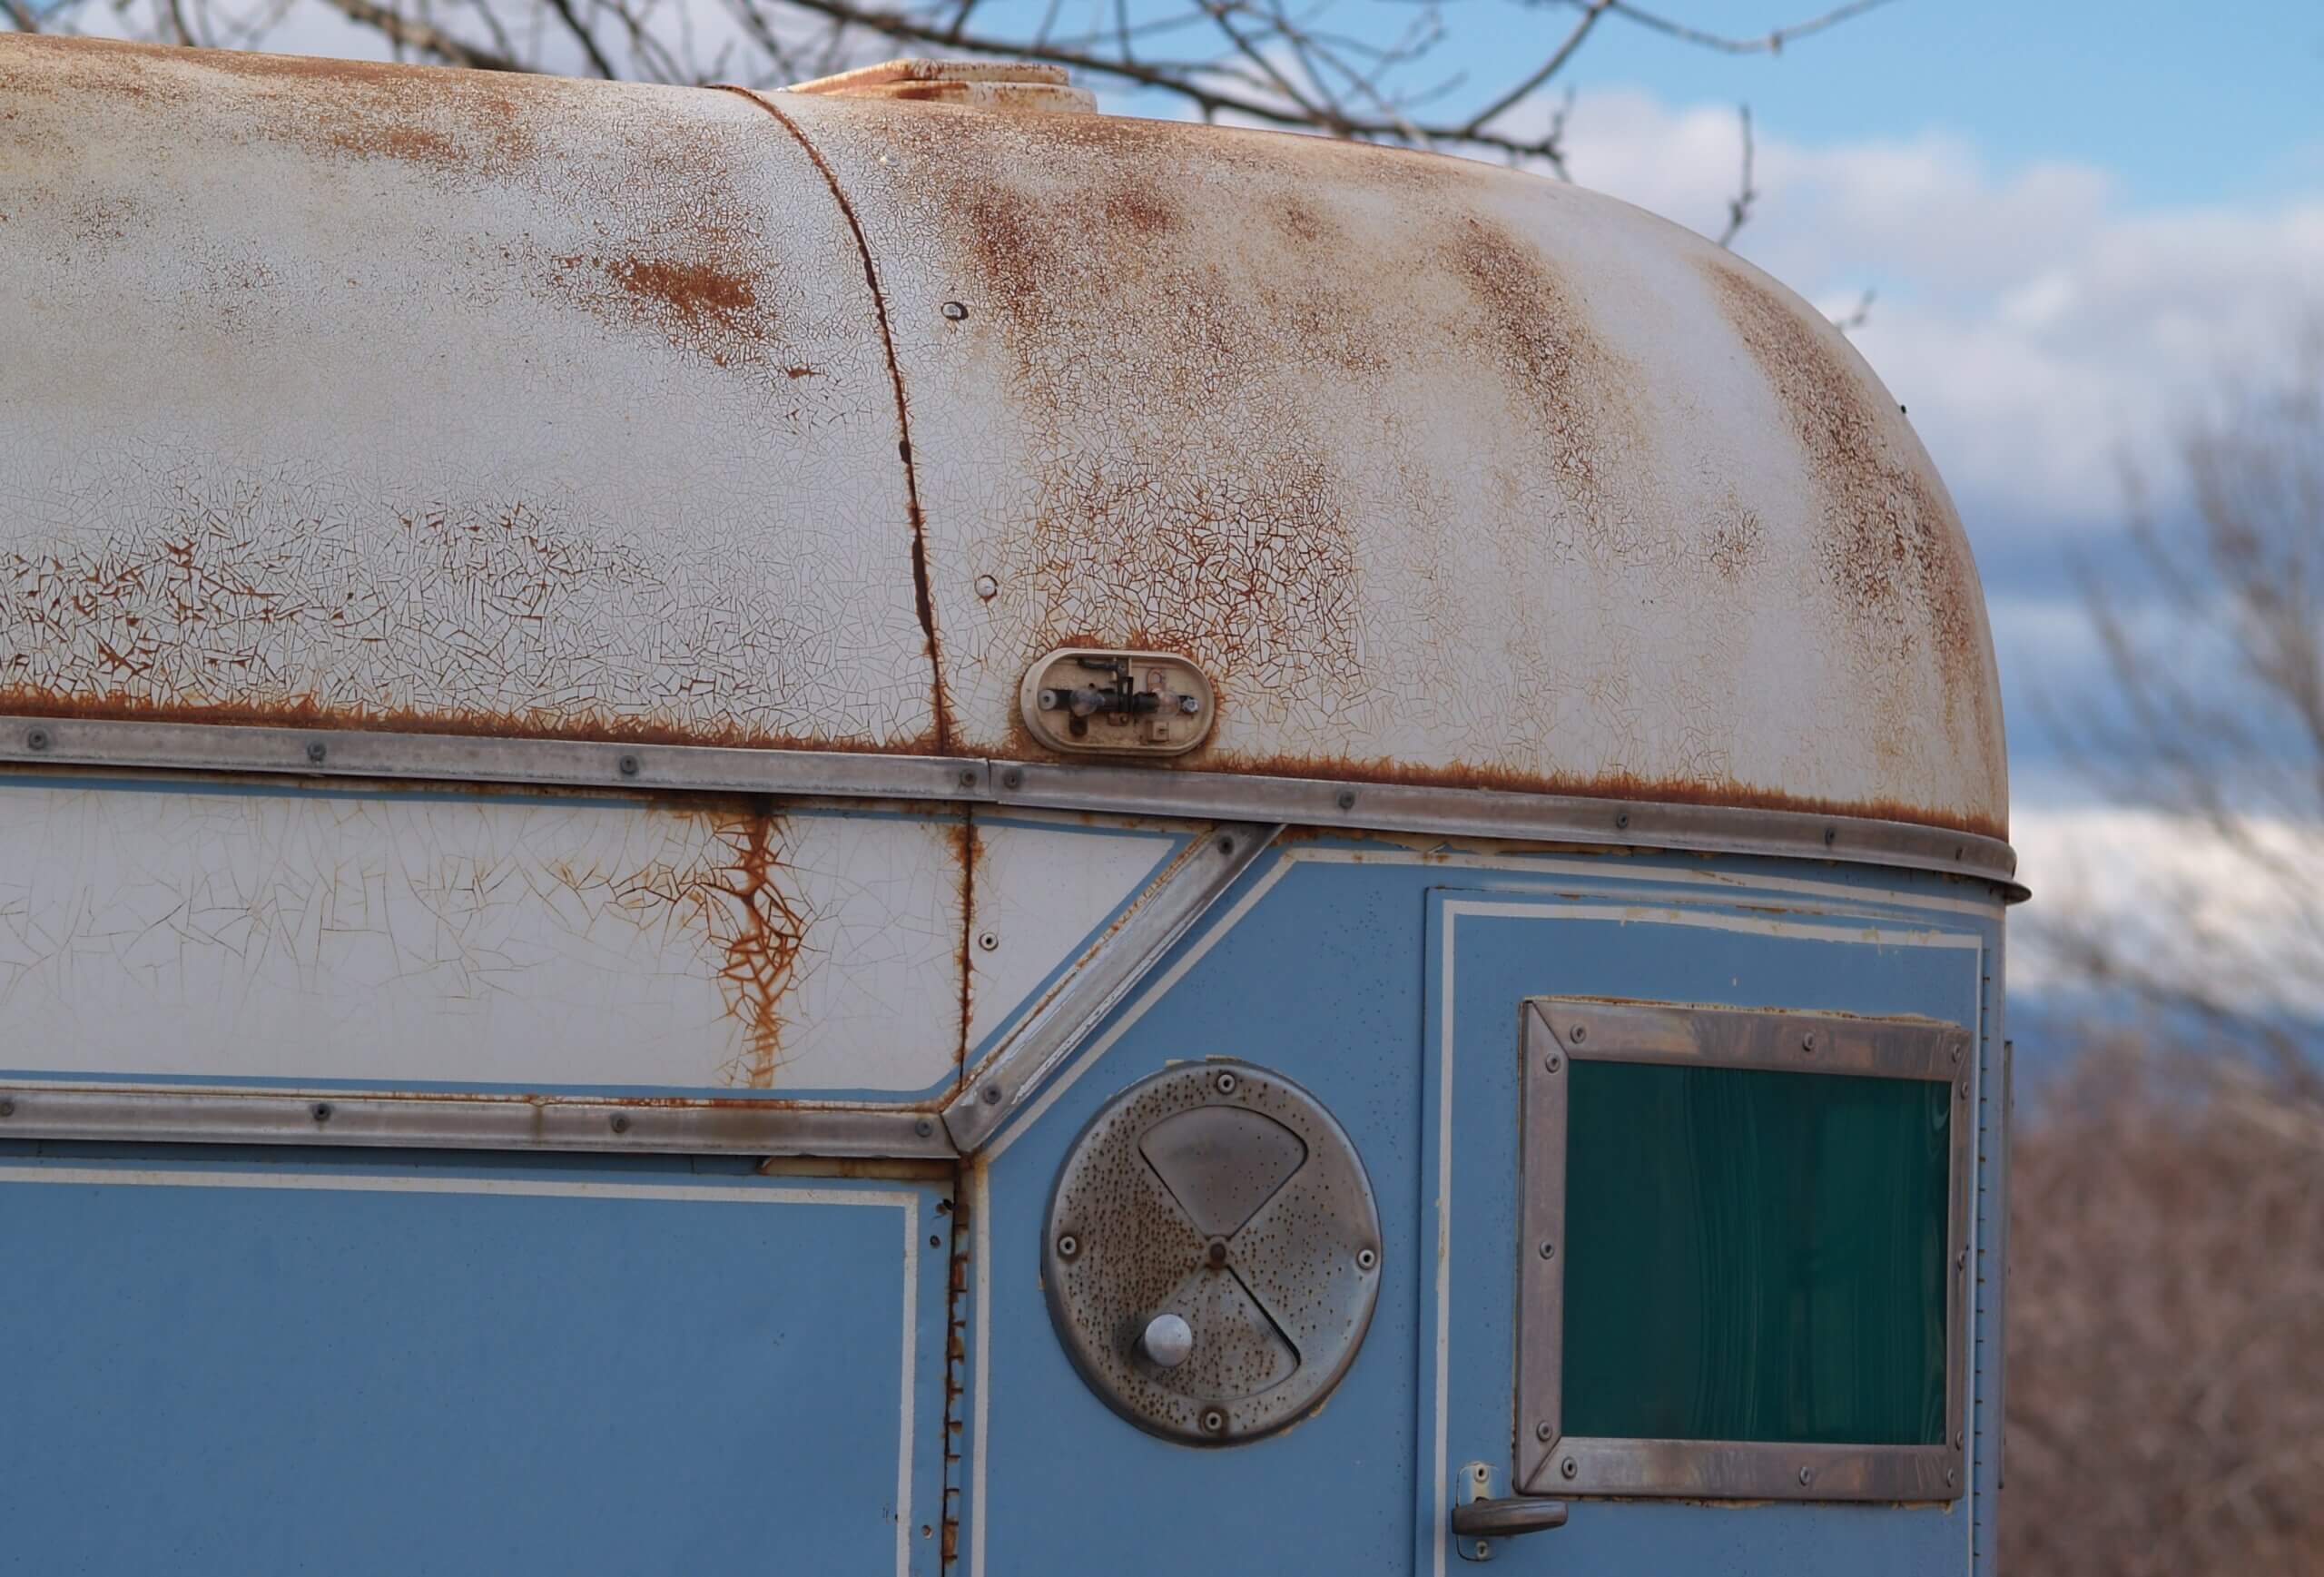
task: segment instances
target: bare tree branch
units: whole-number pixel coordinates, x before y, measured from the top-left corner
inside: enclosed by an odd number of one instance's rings
[[[1723,248],[1730,246],[1736,236],[1748,222],[1758,195],[1754,181],[1755,145],[1749,107],[1746,104],[1738,107],[1741,138],[1741,173],[1737,195],[1729,201],[1728,222],[1717,239],[1718,244]]]
[[[41,31],[36,20],[25,0],[0,0],[0,15],[5,15],[15,30],[27,34],[35,34]]]
[[[373,0],[326,0],[328,4],[358,24],[374,28],[395,44],[428,54],[450,64],[481,71],[526,72],[533,68],[463,42],[430,23],[411,19]]]
[[[1624,0],[1611,0],[1610,8],[1630,22],[1689,44],[1727,54],[1779,53],[1789,43],[1829,28],[1894,2],[1891,0],[1856,0],[1807,21],[1777,28],[1765,34],[1752,37],[1726,36],[1696,29],[1644,10]]]

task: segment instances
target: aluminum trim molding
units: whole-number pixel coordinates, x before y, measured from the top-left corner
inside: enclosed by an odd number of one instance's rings
[[[1213,825],[1182,852],[1177,862],[1148,888],[1115,931],[1077,962],[1049,997],[962,1086],[942,1111],[945,1127],[962,1155],[979,1150],[1032,1092],[1067,1059],[1205,913],[1275,842],[1283,826],[1226,822]]]
[[[1804,1501],[1953,1501],[1966,1493],[1964,1391],[1967,1384],[1971,1316],[1967,1282],[1976,1120],[1969,1103],[1971,1033],[1961,1026],[1920,1019],[1872,1019],[1769,1010],[1668,1005],[1573,997],[1530,998],[1520,1010],[1522,1082],[1516,1454],[1512,1481],[1521,1495],[1616,1495]],[[1544,1260],[1530,1245],[1565,1242],[1568,1067],[1575,1060],[1701,1064],[1945,1082],[1955,1092],[1949,1130],[1945,1432],[1950,1445],[1896,1446],[1566,1437],[1562,1433],[1561,1385],[1564,1254]]]
[[[2016,853],[2000,840],[1919,824],[1846,815],[1233,774],[854,753],[49,716],[0,714],[0,764],[371,779],[972,803],[1199,820],[1231,820],[1341,829],[1818,860],[1947,873],[1990,882],[2010,903],[2030,895],[2015,879]]]
[[[634,1103],[611,1099],[150,1089],[0,1085],[0,1138],[152,1143],[246,1144],[949,1159],[956,1153],[942,1128],[928,1112],[776,1107],[743,1101]]]

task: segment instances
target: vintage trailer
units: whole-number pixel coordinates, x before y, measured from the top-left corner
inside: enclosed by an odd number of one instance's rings
[[[905,64],[779,93],[643,87],[13,37],[0,41],[0,1322],[5,1565],[81,1572],[1195,1572],[1933,1573],[1990,1571],[1999,1471],[2006,1075],[2001,946],[2014,882],[1996,680],[1979,586],[1953,507],[1898,406],[1823,318],[1746,262],[1622,203],[1486,165],[1312,139],[1112,118],[1043,69]]]

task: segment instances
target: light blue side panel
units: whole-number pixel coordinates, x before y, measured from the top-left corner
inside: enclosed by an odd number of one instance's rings
[[[1178,950],[1199,960],[1144,1007],[1116,1042],[1067,1070],[1072,1081],[1048,1107],[1009,1125],[986,1170],[986,1307],[970,1342],[984,1348],[981,1442],[971,1436],[961,1571],[972,1577],[1098,1572],[1113,1577],[1222,1577],[1227,1573],[1381,1573],[1403,1570],[1412,1545],[1413,1338],[1416,1296],[1422,979],[1417,965],[1424,916],[1414,872],[1342,866],[1300,868],[1218,934],[1260,872],[1223,901],[1206,929]],[[1319,1413],[1284,1434],[1228,1450],[1195,1450],[1148,1436],[1110,1412],[1073,1371],[1052,1329],[1040,1281],[1038,1241],[1049,1189],[1067,1148],[1093,1113],[1119,1089],[1169,1063],[1214,1056],[1241,1057],[1284,1072],[1318,1097],[1350,1134],[1370,1174],[1389,1251],[1372,1331],[1348,1375]],[[981,1471],[982,1540],[974,1521]]]
[[[745,1170],[423,1157],[52,1153],[0,1150],[0,1352],[6,1355],[0,1570],[48,1573],[920,1573],[940,1571],[949,1198],[940,1185],[760,1177]]]
[[[1429,895],[1425,1189],[1433,1204],[1421,1261],[1443,1265],[1443,1323],[1433,1287],[1423,1303],[1419,1330],[1421,1411],[1417,1570],[1431,1574],[1472,1569],[1452,1557],[1441,1529],[1453,1474],[1472,1460],[1492,1464],[1496,1493],[1506,1494],[1513,1451],[1520,1089],[1518,1007],[1530,995],[1565,994],[1881,1015],[1915,1014],[1978,1028],[1983,999],[1982,961],[1993,941],[1984,922],[1964,914],[1856,914],[1849,900],[1718,894],[1718,901],[1516,889],[1504,882],[1496,892],[1442,890]],[[1492,1568],[1512,1577],[1661,1572],[1797,1574],[1963,1573],[1971,1564],[1970,1502],[1945,1506],[1574,1501],[1567,1527],[1498,1543]],[[1447,1237],[1437,1243],[1434,1200],[1448,1184]]]

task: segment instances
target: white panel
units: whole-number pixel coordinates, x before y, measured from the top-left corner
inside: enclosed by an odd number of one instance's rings
[[[1052,972],[1078,959],[1093,932],[1105,926],[1146,888],[1184,840],[1166,834],[1097,825],[992,825],[980,820],[974,902],[975,925],[980,939],[970,953],[972,990],[969,1044],[973,1052],[1019,1010]],[[988,950],[980,943],[986,935],[999,945]]]
[[[606,804],[589,801],[120,791],[16,784],[0,790],[0,1001],[10,1068],[54,1072],[599,1087],[760,1088],[788,1095],[856,1089],[921,1091],[952,1071],[958,1049],[960,914],[956,828],[890,817]]]

